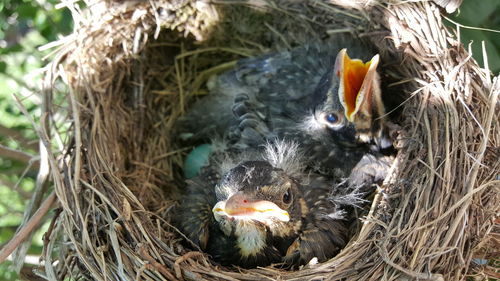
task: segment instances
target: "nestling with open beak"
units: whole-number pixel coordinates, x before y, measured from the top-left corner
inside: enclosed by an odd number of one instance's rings
[[[220,153],[215,151],[213,158],[226,159],[218,164],[216,159],[204,169],[201,175],[188,182],[186,193],[177,211],[176,220],[180,230],[193,242],[222,264],[246,267],[264,266],[274,263],[283,263],[287,266],[305,264],[315,257],[321,262],[333,257],[345,246],[348,240],[348,227],[351,222],[346,210],[361,202],[358,193],[331,195],[332,183],[322,176],[304,171],[302,154],[298,149],[298,145],[284,142],[277,142],[273,144],[267,144],[264,150],[257,150],[228,156],[228,150]],[[216,178],[221,178],[218,182],[212,181]]]
[[[235,69],[220,75],[209,83],[210,95],[196,104],[181,123],[181,135],[190,140],[208,139],[215,135],[225,135],[237,146],[243,148],[256,146],[276,138],[293,140],[301,145],[307,156],[304,160],[308,167],[322,174],[345,179],[365,155],[371,154],[370,160],[378,161],[380,151],[393,146],[387,135],[385,109],[381,96],[380,79],[376,69],[379,64],[379,57],[357,41],[345,38],[336,38],[324,43],[310,45],[279,53],[241,60]],[[384,177],[388,166],[382,163],[378,173],[372,177],[377,181]],[[350,59],[346,50],[352,55],[361,59]]]

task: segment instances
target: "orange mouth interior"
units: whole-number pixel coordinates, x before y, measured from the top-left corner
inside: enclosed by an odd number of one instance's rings
[[[345,54],[343,68],[344,98],[347,108],[347,116],[351,116],[354,111],[356,107],[356,101],[366,75],[371,63],[371,61],[364,63],[360,60],[357,59],[351,60],[346,52]]]

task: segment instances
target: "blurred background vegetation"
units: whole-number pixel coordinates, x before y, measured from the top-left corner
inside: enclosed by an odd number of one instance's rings
[[[18,96],[36,123],[40,115],[40,77],[45,63],[44,58],[50,51],[40,51],[39,47],[70,33],[72,29],[71,14],[65,9],[57,9],[57,0],[1,0],[0,5],[0,248],[11,239],[22,220],[24,210],[28,203],[35,184],[37,164],[38,147],[37,136],[30,121],[23,115],[13,101],[13,95]],[[489,29],[500,30],[500,0],[465,0],[458,12],[448,16],[451,20],[466,26]],[[459,27],[461,40],[467,46],[471,41],[473,55],[482,67],[483,63],[481,41],[485,41],[490,68],[496,76],[500,70],[500,33],[489,31]],[[29,251],[31,258],[27,263],[36,263],[37,257],[41,254],[42,238],[46,225],[34,235],[32,246]],[[19,280],[18,275],[12,270],[10,261],[0,264],[0,280]],[[456,29],[456,24],[448,21],[449,26]]]
[[[57,0],[1,0],[0,5],[0,248],[11,239],[22,220],[24,211],[29,201],[35,183],[38,161],[38,147],[37,136],[30,121],[21,112],[14,102],[13,95],[18,96],[36,123],[40,115],[40,85],[41,69],[46,63],[43,59],[50,51],[39,51],[38,47],[55,40],[61,36],[70,33],[72,29],[72,21],[70,13],[64,9],[56,9]],[[31,257],[29,263],[37,262],[37,257],[41,254],[42,236],[47,225],[33,236],[33,244],[27,254]],[[0,280],[19,280],[17,274],[12,270],[10,261],[0,264]]]

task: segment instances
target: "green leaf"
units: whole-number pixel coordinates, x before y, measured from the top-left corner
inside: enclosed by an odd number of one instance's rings
[[[486,52],[488,59],[488,63],[490,70],[494,73],[498,73],[500,70],[500,56],[494,42],[489,38],[490,32],[477,30],[466,29],[462,29],[461,34],[462,38],[461,39],[464,44],[466,49],[470,46],[468,44],[472,42],[471,48],[473,57],[474,57],[480,67],[485,67],[483,56],[482,45],[482,41],[484,41]]]
[[[48,25],[47,19],[48,17],[46,12],[42,11],[38,11],[35,16],[34,21],[35,28],[39,28],[41,26],[45,27],[44,26]]]
[[[37,10],[37,8],[30,3],[24,3],[20,5],[19,6],[17,9],[18,14],[20,18],[32,19],[36,16]]]
[[[489,16],[495,13],[500,6],[500,1],[496,0],[487,0],[475,1],[467,0],[462,3],[459,12],[456,16],[456,19],[463,23],[467,25],[479,26],[486,21]]]
[[[3,280],[7,281],[14,280],[19,280],[19,277],[11,267],[13,262],[7,261],[1,264],[0,265],[0,279]]]
[[[4,54],[13,53],[21,52],[23,50],[21,46],[19,44],[15,44],[15,45],[5,48],[0,48],[0,54]]]

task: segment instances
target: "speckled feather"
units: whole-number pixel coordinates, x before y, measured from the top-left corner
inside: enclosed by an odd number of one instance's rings
[[[209,96],[198,103],[180,123],[180,130],[190,136],[190,140],[208,139],[214,136],[225,136],[241,148],[257,146],[276,138],[289,139],[299,142],[309,156],[305,161],[309,167],[323,174],[328,174],[337,178],[347,177],[351,170],[370,149],[370,143],[359,142],[356,137],[356,130],[352,124],[347,124],[335,131],[324,128],[317,128],[314,116],[319,111],[331,111],[343,116],[343,108],[337,96],[338,81],[332,81],[333,67],[337,53],[342,48],[347,48],[351,56],[365,60],[371,58],[374,53],[359,43],[342,37],[324,43],[313,44],[288,51],[270,54],[255,58],[250,58],[239,61],[236,68],[219,76],[211,83]],[[380,126],[376,125],[370,126],[380,131]]]
[[[373,147],[377,140],[360,141],[355,125],[347,122],[333,130],[317,124],[318,112],[334,112],[342,115],[344,111],[337,94],[338,82],[333,74],[333,68],[335,57],[341,48],[347,47],[350,56],[366,60],[374,54],[353,41],[340,40],[319,44],[314,44],[279,53],[241,60],[235,69],[220,75],[209,84],[211,94],[196,104],[180,123],[180,132],[192,141],[209,140],[216,136],[229,141],[218,148],[210,158],[208,165],[203,168],[200,176],[189,183],[186,195],[178,213],[180,229],[195,243],[221,263],[251,267],[278,262],[294,265],[306,263],[315,256],[320,262],[332,257],[346,245],[348,238],[348,229],[357,218],[353,216],[352,209],[362,204],[364,197],[374,183],[384,178],[389,166]],[[275,168],[280,168],[300,183],[300,197],[305,203],[304,215],[293,237],[270,237],[270,231],[266,232],[266,246],[255,256],[243,257],[237,248],[235,237],[224,235],[210,211],[217,201],[227,199],[234,191],[214,192],[217,185],[231,169],[248,160],[265,160]],[[374,118],[369,124],[363,124],[363,133],[371,133],[375,138],[383,128],[383,118]],[[286,146],[279,148],[279,138],[296,143],[294,147]],[[348,178],[348,184],[339,184],[343,178]],[[374,117],[380,110],[373,107]]]
[[[268,175],[276,175],[273,170],[278,171],[278,175],[284,171],[270,165],[268,160],[274,158],[269,152],[276,151],[275,144],[268,144],[267,148],[255,150],[251,153],[247,151],[244,156],[237,153],[229,155],[245,163],[250,160],[263,162],[262,172],[258,172],[258,166],[250,170],[232,169],[225,175],[215,175],[221,170],[217,166],[218,160],[214,160],[211,165],[204,168],[200,176],[189,181],[185,196],[176,213],[176,223],[184,234],[194,243],[207,252],[217,261],[226,265],[232,264],[247,267],[263,266],[273,263],[283,263],[287,265],[297,265],[306,263],[315,256],[322,261],[334,256],[348,241],[348,228],[351,219],[344,216],[346,209],[352,208],[352,204],[348,202],[339,203],[331,200],[330,195],[333,183],[326,177],[302,170],[297,172],[293,167],[288,171],[295,171],[293,175],[289,175],[300,187],[294,195],[296,206],[289,211],[300,219],[290,221],[289,226],[283,225],[283,236],[275,235],[268,228],[266,232],[266,245],[258,254],[251,256],[243,256],[239,250],[236,238],[232,235],[225,235],[216,221],[211,211],[217,200],[226,200],[235,190],[220,195],[216,195],[217,186],[224,179],[230,178],[239,183],[240,188],[253,188],[257,186],[265,186],[270,180]],[[298,146],[289,144],[279,143],[283,150],[296,150]],[[223,154],[223,158],[227,158],[230,150],[225,150],[220,154],[216,151],[213,159]],[[294,161],[286,158],[291,157],[292,153],[284,156],[283,162]],[[286,167],[292,164],[274,163]],[[245,178],[247,187],[241,186]],[[235,164],[233,168],[241,166]],[[213,179],[220,179],[217,183]],[[293,154],[303,155],[299,152]]]

